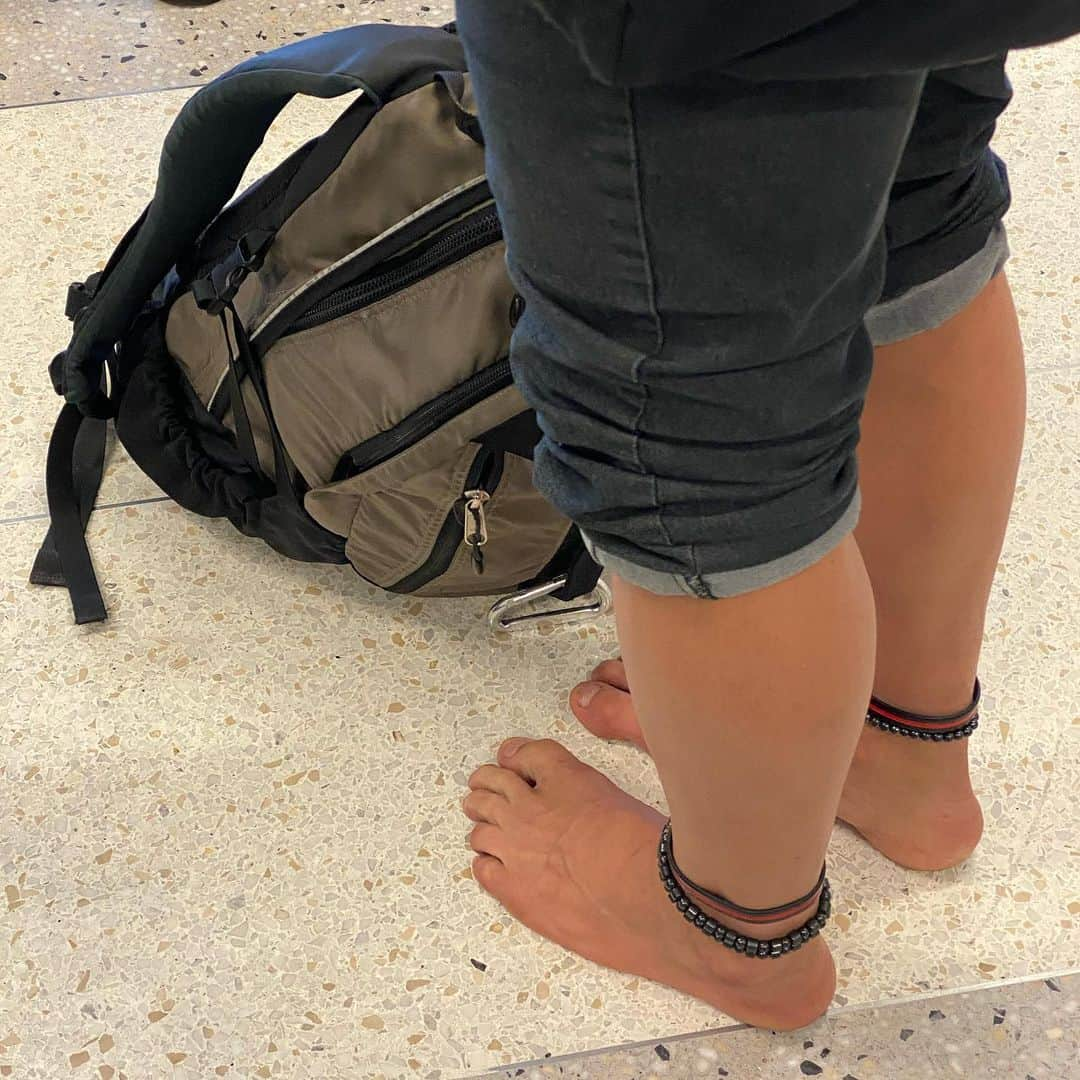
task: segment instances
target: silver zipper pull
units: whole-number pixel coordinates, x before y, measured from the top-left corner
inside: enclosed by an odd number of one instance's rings
[[[479,575],[484,574],[484,559],[482,548],[488,543],[488,535],[485,508],[491,497],[489,493],[479,489],[464,492],[465,504],[464,540],[470,551],[475,572]]]

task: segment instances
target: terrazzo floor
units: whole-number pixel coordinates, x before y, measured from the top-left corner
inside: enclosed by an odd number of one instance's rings
[[[543,1059],[723,1027],[726,1019],[674,992],[597,968],[544,942],[503,914],[468,878],[467,826],[457,807],[466,775],[508,734],[554,735],[642,798],[660,799],[648,762],[628,748],[597,744],[575,727],[564,697],[579,674],[615,647],[611,624],[493,638],[479,602],[423,602],[380,595],[344,571],[289,563],[225,526],[180,512],[119,452],[111,463],[89,536],[112,616],[103,627],[74,628],[62,593],[28,587],[25,579],[44,528],[43,454],[57,406],[44,368],[65,339],[65,283],[96,268],[150,196],[160,140],[190,90],[170,90],[198,60],[207,77],[261,43],[371,17],[447,19],[447,5],[272,3],[226,0],[211,7],[171,8],[154,0],[7,3],[0,14],[0,94],[9,106],[54,101],[50,108],[12,108],[0,117],[0,601],[0,886],[0,1077],[458,1077]],[[1080,343],[1080,241],[1076,191],[1080,153],[1080,41],[1014,57],[1017,98],[998,139],[1016,190],[1011,271],[1030,357],[1030,425],[1014,518],[992,603],[985,650],[986,720],[973,749],[990,831],[979,853],[962,869],[925,876],[891,866],[842,828],[829,855],[838,913],[829,935],[840,969],[838,1009],[1070,971],[1080,966],[1080,759]],[[275,126],[254,173],[327,123],[327,104],[300,103]],[[150,48],[93,84],[78,82],[101,54],[129,48],[116,26],[142,31]],[[173,51],[174,19],[197,19],[203,50]],[[877,1074],[845,1066],[854,1078],[922,1076],[880,1055]],[[797,1044],[742,1031],[719,1037],[760,1040],[762,1059]],[[875,1039],[867,1011],[841,1012],[834,1021]],[[1046,1027],[1076,1030],[1073,1013]],[[616,1067],[636,1068],[631,1052],[620,1052]],[[1080,1074],[1029,1069],[1037,1078]]]
[[[215,3],[156,0],[4,0],[0,7],[0,108],[202,84],[247,57],[313,34],[359,23],[380,21],[440,25],[454,18],[451,0],[284,0],[219,0]]]
[[[684,1036],[619,1050],[521,1064],[487,1074],[505,1080],[696,1080],[699,1076],[735,1080],[802,1080],[803,1076],[831,1080],[933,1080],[955,1077],[970,1080],[1056,1080],[1077,1075],[1080,1056],[1080,975],[1037,979],[938,997],[924,997],[874,1008],[855,1007],[837,1010],[805,1030],[784,1035],[736,1026],[720,1033]]]

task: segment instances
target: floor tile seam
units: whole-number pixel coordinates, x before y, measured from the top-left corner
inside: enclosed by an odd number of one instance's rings
[[[563,1065],[615,1053],[628,1053],[652,1047],[659,1043],[669,1046],[701,1038],[754,1030],[749,1024],[733,1023],[723,1026],[686,1033],[649,1039],[563,1055],[517,1062],[500,1066],[480,1074],[462,1074],[457,1080],[471,1080],[483,1076],[499,1075],[509,1071],[554,1065]],[[1080,975],[1080,966],[1060,970],[1055,970],[920,994],[842,1006],[829,1012],[825,1020],[879,1009],[887,1010],[897,1007],[953,997],[968,996],[972,994]]]
[[[108,510],[120,509],[128,507],[161,503],[170,503],[174,501],[169,495],[158,496],[100,504],[94,507],[94,514]],[[0,526],[9,525],[14,525],[38,521],[48,521],[50,516],[47,510],[36,513],[0,519]]]
[[[124,507],[173,501],[168,495],[156,497],[130,500],[121,500],[96,506],[94,512],[112,509],[119,509]],[[1029,376],[1047,373],[1075,370],[1080,371],[1080,360],[1043,368],[1028,369]],[[48,519],[49,515],[47,511],[0,519],[0,526]]]
[[[126,90],[76,97],[64,97],[35,101],[21,102],[10,105],[0,104],[0,115],[20,110],[60,105],[69,105],[140,96],[184,90],[197,90],[209,84],[206,82],[163,85],[130,90]]]

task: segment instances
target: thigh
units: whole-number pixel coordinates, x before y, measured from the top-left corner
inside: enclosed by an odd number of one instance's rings
[[[884,295],[886,299],[941,275],[980,250],[1008,208],[1010,195],[1005,164],[991,151],[990,144],[997,120],[1011,100],[1012,92],[1003,56],[971,65],[928,73],[912,129],[899,166],[887,213],[888,271]]]
[[[462,1],[458,10],[488,146],[489,171],[503,217],[511,272],[528,305],[512,344],[515,374],[546,432],[536,457],[537,485],[585,529],[603,555],[667,576],[681,588],[710,595],[762,582],[761,565],[786,573],[851,514],[856,490],[854,447],[872,355],[862,320],[881,292],[885,264],[884,221],[890,191],[918,102],[923,74],[754,84],[719,76],[633,90],[603,86],[592,77],[569,41],[525,3]]]

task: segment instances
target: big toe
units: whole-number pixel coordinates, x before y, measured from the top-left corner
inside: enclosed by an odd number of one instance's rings
[[[571,692],[570,707],[577,718],[587,730],[601,738],[629,741],[646,750],[644,739],[630,694],[605,682],[591,681],[580,684]]]
[[[514,772],[531,783],[536,784],[568,766],[580,764],[575,756],[561,744],[549,739],[536,740],[518,737],[509,739],[502,743],[497,754],[499,765]]]
[[[621,657],[601,662],[593,671],[590,677],[590,681],[608,684],[620,690],[629,691],[630,687],[624,663]]]

